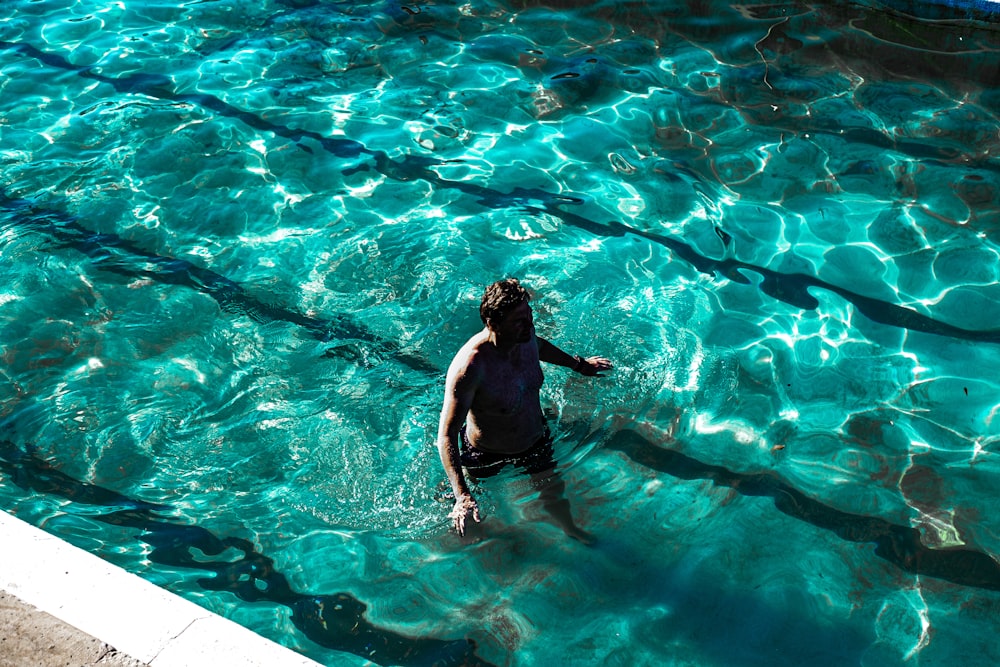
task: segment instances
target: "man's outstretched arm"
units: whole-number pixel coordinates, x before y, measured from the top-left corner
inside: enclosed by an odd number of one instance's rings
[[[539,359],[545,362],[569,368],[585,376],[597,376],[602,371],[613,369],[613,365],[608,359],[597,356],[585,358],[568,354],[549,341],[540,337],[536,337],[538,342]]]

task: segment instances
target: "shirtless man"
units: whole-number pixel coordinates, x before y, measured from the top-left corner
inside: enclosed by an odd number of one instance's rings
[[[479,311],[485,328],[470,339],[458,352],[448,370],[437,443],[442,462],[455,496],[455,505],[449,516],[459,534],[464,536],[467,520],[480,521],[479,508],[469,489],[462,466],[476,479],[494,475],[509,463],[524,469],[535,479],[546,479],[550,482],[541,491],[542,502],[556,521],[569,535],[582,539],[585,534],[573,524],[568,503],[562,495],[564,483],[555,475],[552,441],[542,413],[540,395],[543,378],[540,361],[567,367],[585,376],[594,376],[613,367],[606,358],[571,356],[548,341],[536,336],[527,292],[515,278],[491,284],[484,293]]]

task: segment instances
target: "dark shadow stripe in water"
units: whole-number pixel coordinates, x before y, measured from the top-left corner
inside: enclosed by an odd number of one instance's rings
[[[232,537],[220,537],[201,527],[168,521],[155,513],[171,511],[169,506],[137,500],[102,487],[77,480],[54,467],[29,449],[25,451],[9,441],[0,440],[0,473],[21,488],[79,503],[106,508],[107,513],[87,517],[111,525],[141,531],[140,540],[152,548],[146,556],[156,564],[209,571],[214,576],[197,579],[198,584],[206,590],[231,593],[243,601],[279,604],[290,608],[292,623],[310,640],[326,648],[353,654],[380,665],[455,667],[493,667],[477,655],[477,645],[472,639],[446,640],[407,636],[375,625],[366,619],[367,605],[348,593],[308,595],[293,590],[285,576],[275,569],[274,560],[258,551],[249,540]],[[234,550],[242,554],[234,560]]]
[[[187,103],[209,109],[223,116],[236,119],[255,129],[272,133],[295,142],[310,138],[322,145],[323,149],[338,157],[357,157],[364,154],[371,155],[378,154],[360,143],[349,139],[333,138],[311,131],[296,129],[268,121],[255,114],[235,107],[212,95],[197,93],[179,93],[172,90],[173,83],[169,77],[157,74],[136,74],[126,77],[108,77],[98,72],[98,67],[76,65],[59,55],[43,51],[27,43],[0,41],[0,48],[17,51],[52,67],[66,71],[71,71],[82,77],[110,85],[119,93],[144,95],[154,98]]]
[[[718,486],[729,488],[746,497],[772,497],[776,509],[789,516],[834,533],[842,539],[857,543],[874,543],[877,556],[906,572],[941,579],[963,586],[1000,591],[1000,564],[987,554],[968,548],[931,549],[923,545],[918,529],[893,524],[882,519],[843,512],[825,505],[767,473],[737,473],[719,466],[704,463],[677,451],[666,449],[648,441],[634,431],[622,431],[615,434],[605,446],[622,453],[639,465],[685,480],[708,480]]]
[[[565,210],[561,206],[582,204],[584,199],[531,188],[518,188],[508,193],[472,183],[446,179],[439,176],[431,167],[457,162],[461,160],[441,160],[411,154],[394,161],[386,152],[373,150],[352,139],[327,137],[318,133],[284,126],[233,106],[211,95],[178,93],[171,90],[171,79],[161,75],[138,74],[120,78],[108,77],[96,72],[94,67],[74,65],[61,56],[42,51],[28,44],[0,41],[0,48],[19,51],[50,66],[75,72],[83,77],[105,83],[126,94],[142,94],[161,99],[200,105],[224,116],[237,119],[256,129],[273,133],[297,143],[309,138],[335,156],[346,158],[368,156],[375,163],[351,166],[344,173],[373,169],[389,178],[401,181],[422,180],[441,188],[453,189],[477,198],[478,203],[492,209],[517,208],[531,214],[543,213],[560,219],[568,225],[603,238],[621,237],[631,234],[664,247],[702,273],[713,276],[721,275],[737,283],[748,284],[752,282],[741,272],[748,271],[763,277],[758,289],[773,298],[803,310],[815,310],[820,302],[808,292],[810,288],[824,289],[838,295],[855,306],[864,316],[878,323],[907,330],[979,342],[1000,342],[1000,330],[970,330],[937,320],[904,306],[865,296],[807,274],[783,273],[730,258],[714,259],[701,254],[691,246],[673,237],[642,230],[614,221],[604,224]],[[728,235],[719,229],[724,244]],[[298,143],[303,150],[312,151],[308,146]]]
[[[97,268],[129,277],[153,280],[160,283],[187,287],[212,297],[224,311],[245,316],[262,323],[280,321],[298,326],[320,341],[337,343],[327,351],[327,355],[347,356],[363,363],[368,363],[384,356],[391,356],[415,370],[433,374],[439,370],[420,357],[402,351],[397,344],[379,337],[346,315],[339,314],[327,319],[314,318],[285,307],[266,303],[248,293],[240,284],[220,274],[182,259],[154,254],[117,235],[97,233],[81,225],[76,218],[54,208],[40,207],[27,200],[11,198],[0,191],[0,210],[8,214],[9,223],[0,223],[0,228],[12,225],[19,229],[43,233],[60,245],[81,252],[93,261]]]

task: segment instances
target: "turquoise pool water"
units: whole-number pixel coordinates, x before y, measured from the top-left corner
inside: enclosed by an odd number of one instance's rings
[[[16,0],[0,9],[0,507],[327,665],[956,665],[1000,662],[1000,512],[997,508],[1000,335],[1000,33],[982,8],[972,22],[940,5],[923,17],[853,3],[583,2],[38,1]],[[537,328],[571,353],[608,355],[617,369],[598,381],[547,368],[544,398],[575,517],[598,541],[589,547],[567,539],[538,509],[536,489],[512,472],[479,484],[486,521],[468,543],[449,531],[434,438],[446,364],[479,325],[477,303],[486,283],[517,275],[534,291]]]

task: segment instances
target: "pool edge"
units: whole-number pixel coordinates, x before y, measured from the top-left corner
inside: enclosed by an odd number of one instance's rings
[[[213,664],[279,667],[319,667],[318,663],[128,572],[19,519],[4,511],[0,511],[0,544],[4,544],[4,554],[0,562],[0,588],[22,601],[152,667]]]

